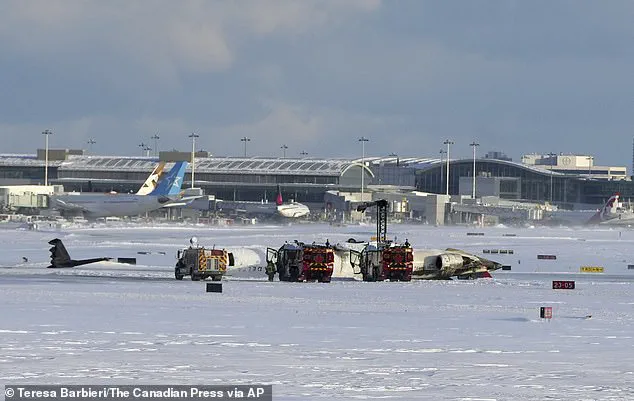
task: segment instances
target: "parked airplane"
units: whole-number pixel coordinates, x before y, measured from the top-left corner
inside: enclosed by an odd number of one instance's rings
[[[168,173],[160,177],[155,188],[147,194],[124,194],[114,193],[110,194],[94,193],[70,193],[63,195],[54,195],[49,197],[51,206],[60,210],[73,213],[81,213],[86,217],[90,218],[120,216],[134,216],[158,209],[172,201],[178,199],[181,189],[187,162],[177,162]],[[157,174],[156,168],[146,184]],[[144,185],[138,192],[145,192]]]
[[[289,203],[284,203],[282,197],[279,185],[278,186],[278,193],[276,201],[276,209],[280,216],[288,218],[298,218],[307,216],[310,212],[309,208],[306,205],[293,201]]]
[[[634,212],[624,208],[622,203],[619,201],[620,197],[618,193],[611,196],[605,204],[598,210],[580,210],[576,211],[558,210],[549,213],[545,221],[552,224],[573,225],[606,225],[610,226],[617,225],[634,225]]]
[[[164,173],[163,170],[164,170],[165,162],[160,162],[155,168],[138,191],[137,191],[136,195],[147,195],[154,191],[160,179]]]
[[[219,200],[218,206],[220,210],[231,210],[254,216],[266,216],[273,217],[277,216],[285,218],[299,218],[307,216],[310,212],[310,209],[305,205],[301,203],[292,201],[284,204],[279,185],[278,184],[278,192],[275,204],[266,202],[233,201]]]

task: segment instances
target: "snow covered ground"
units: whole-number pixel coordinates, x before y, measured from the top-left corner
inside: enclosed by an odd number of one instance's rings
[[[278,248],[285,240],[344,242],[347,238],[367,239],[373,234],[374,226],[333,227],[325,225],[257,226],[221,228],[118,225],[66,229],[57,232],[0,230],[0,383],[57,384],[273,384],[274,400],[330,399],[477,400],[634,400],[634,271],[627,268],[634,263],[634,231],[546,228],[444,228],[390,225],[389,234],[410,242],[416,248],[460,248],[511,266],[513,271],[495,271],[493,279],[388,283],[337,281],[328,284],[268,282],[255,266],[260,266],[267,246]],[[173,280],[176,250],[188,244],[189,237],[196,236],[200,243],[234,250],[239,265],[223,283],[223,294],[205,292],[205,283]],[[128,266],[109,262],[61,270],[48,269],[48,239],[61,238],[73,258],[101,257],[137,257],[138,265]],[[576,280],[576,290],[552,290],[551,281],[558,279]],[[552,306],[554,317],[550,322],[539,319],[539,306]],[[483,249],[513,249],[513,255],[483,255]],[[580,266],[602,266],[605,273],[579,273]],[[536,254],[555,254],[558,260],[538,260]],[[466,236],[479,230],[484,236]]]

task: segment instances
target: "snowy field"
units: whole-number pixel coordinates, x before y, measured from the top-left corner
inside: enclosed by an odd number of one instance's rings
[[[267,246],[278,248],[286,239],[337,243],[352,238],[369,239],[375,226],[294,225],[290,226],[250,226],[230,228],[101,226],[49,232],[0,229],[0,384],[273,384],[274,400],[341,399],[455,400],[634,400],[634,271],[627,268],[634,263],[634,231],[546,228],[443,228],[389,225],[390,236],[411,242],[415,249],[456,247],[513,267],[511,271],[494,271],[494,279],[368,283],[340,279],[328,284],[267,282],[263,273],[257,271]],[[176,250],[186,245],[192,235],[203,245],[225,247],[235,252],[238,265],[223,282],[223,294],[205,292],[205,283],[173,279]],[[108,257],[137,257],[136,267],[108,262],[61,270],[48,269],[48,240],[60,237],[73,258]],[[551,282],[558,279],[576,280],[576,290],[552,290]],[[552,306],[554,317],[550,322],[539,319],[539,306]],[[513,249],[513,255],[483,255],[483,249]],[[579,273],[580,266],[602,266],[605,273]],[[557,260],[538,260],[536,254],[557,254]],[[467,236],[467,232],[484,232],[484,236]]]

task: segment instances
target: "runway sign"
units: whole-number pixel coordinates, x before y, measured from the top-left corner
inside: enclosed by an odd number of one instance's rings
[[[555,280],[557,281],[552,281],[552,288],[555,289],[575,289],[575,281],[574,281]]]
[[[482,232],[467,232],[467,236],[484,236],[484,233]]]
[[[552,317],[552,307],[540,307],[540,318],[545,319],[551,319]]]
[[[130,264],[136,265],[136,258],[117,258],[117,263]]]
[[[517,236],[515,235],[517,234],[502,234],[502,236],[513,237]]]
[[[503,249],[483,249],[483,253],[488,254],[514,254],[514,252],[513,250]]]
[[[628,264],[628,269],[630,270],[634,270],[634,265],[630,264],[629,266]]]
[[[506,271],[510,271],[511,270],[511,266],[509,265],[503,265],[502,268],[502,270]]]
[[[604,272],[604,268],[603,267],[595,266],[581,266],[580,268],[580,272],[589,273],[602,273]]]
[[[546,260],[556,260],[556,255],[537,255],[537,259]]]
[[[222,293],[222,283],[207,283],[206,286],[206,292]]]

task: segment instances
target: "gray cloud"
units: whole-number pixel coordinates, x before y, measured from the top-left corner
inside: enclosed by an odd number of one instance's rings
[[[137,144],[159,131],[161,148],[188,148],[187,133],[194,131],[201,133],[200,146],[219,155],[241,155],[240,136],[251,136],[250,154],[277,156],[283,143],[289,145],[288,155],[304,150],[315,156],[357,156],[360,152],[356,137],[370,136],[367,153],[436,156],[444,138],[454,138],[456,156],[470,156],[468,144],[474,139],[482,144],[480,151],[502,150],[518,159],[522,152],[591,152],[597,156],[597,163],[630,165],[634,98],[634,85],[630,77],[634,64],[632,47],[634,6],[629,0],[599,3],[592,1],[494,1],[484,2],[403,0],[382,3],[378,0],[291,0],[100,2],[63,0],[13,1],[0,3],[0,69],[3,89],[0,98],[0,136],[11,139],[4,152],[32,152],[44,128],[54,129],[54,146],[85,147],[89,137],[97,138],[95,149],[104,154],[140,154]]]

